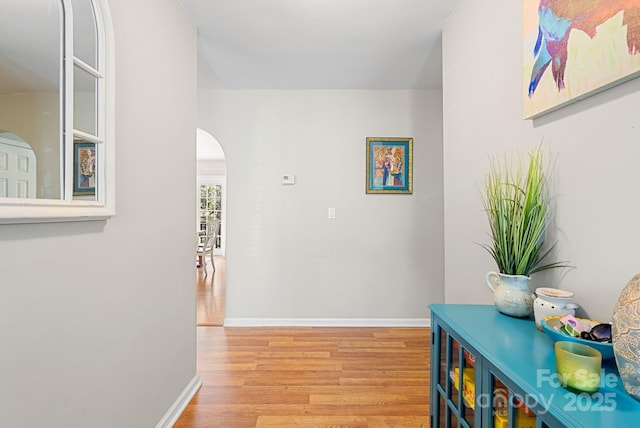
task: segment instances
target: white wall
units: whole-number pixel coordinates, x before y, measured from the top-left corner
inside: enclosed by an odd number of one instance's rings
[[[217,177],[224,177],[226,174],[226,160],[201,159],[203,160],[197,160],[197,170],[198,178]]]
[[[382,320],[397,319],[425,321],[428,316],[427,304],[443,300],[442,217],[441,92],[381,91],[218,91],[200,88],[199,96],[199,126],[212,134],[223,146],[227,163],[227,320],[245,322],[249,319],[293,319],[293,323],[317,319]],[[366,137],[414,137],[414,195],[365,195]],[[296,174],[296,185],[286,187],[280,183],[282,174]],[[327,219],[327,207],[336,207],[336,220]]]
[[[196,32],[178,0],[110,0],[116,43],[117,216],[108,221],[0,226],[0,404],[0,427],[151,427],[156,425],[195,375],[195,306],[194,231],[196,96]]]
[[[530,151],[541,143],[556,159],[554,194],[557,198],[557,213],[551,237],[559,240],[559,259],[572,261],[576,269],[543,277],[534,275],[532,288],[551,285],[574,291],[577,300],[592,317],[605,321],[610,319],[619,292],[635,273],[640,271],[636,247],[640,234],[640,224],[638,220],[640,183],[637,176],[637,161],[640,156],[640,114],[640,79],[634,80],[532,121],[522,119],[522,2],[505,0],[490,2],[464,0],[449,20],[443,34],[443,58],[445,237],[445,278],[447,303],[492,303],[492,297],[484,281],[485,272],[495,269],[493,259],[474,242],[487,242],[488,225],[484,216],[478,187],[487,171],[489,155]]]

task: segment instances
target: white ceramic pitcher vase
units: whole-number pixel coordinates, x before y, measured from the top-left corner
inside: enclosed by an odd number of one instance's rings
[[[529,317],[533,312],[533,296],[529,288],[530,277],[522,275],[508,275],[492,271],[487,273],[486,278],[487,285],[493,293],[494,297],[494,303],[499,312],[514,317]]]

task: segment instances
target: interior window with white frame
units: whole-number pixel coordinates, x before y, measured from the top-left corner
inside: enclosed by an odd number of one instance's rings
[[[115,214],[114,141],[113,34],[107,0],[42,0],[38,2],[10,2],[0,16],[0,62],[9,65],[3,74],[0,89],[0,223],[19,223],[105,219]]]

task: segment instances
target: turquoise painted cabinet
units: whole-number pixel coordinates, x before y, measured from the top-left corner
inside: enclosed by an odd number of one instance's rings
[[[546,334],[537,329],[533,320],[509,317],[496,311],[494,305],[459,305],[438,304],[429,306],[431,313],[431,335],[430,402],[432,427],[556,428],[563,427],[640,427],[640,404],[625,391],[613,360],[604,361],[600,390],[592,394],[570,392],[561,386],[555,373],[555,359],[553,343]]]

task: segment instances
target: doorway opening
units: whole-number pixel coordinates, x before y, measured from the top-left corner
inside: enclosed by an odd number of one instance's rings
[[[197,128],[197,187],[196,191],[197,199],[197,209],[196,230],[200,232],[204,231],[210,218],[220,219],[220,227],[215,240],[213,255],[213,267],[209,257],[203,257],[202,263],[207,263],[206,267],[197,265],[196,285],[197,295],[197,326],[222,326],[224,322],[226,305],[226,259],[225,254],[226,232],[226,162],[223,149],[217,140],[209,132]]]

